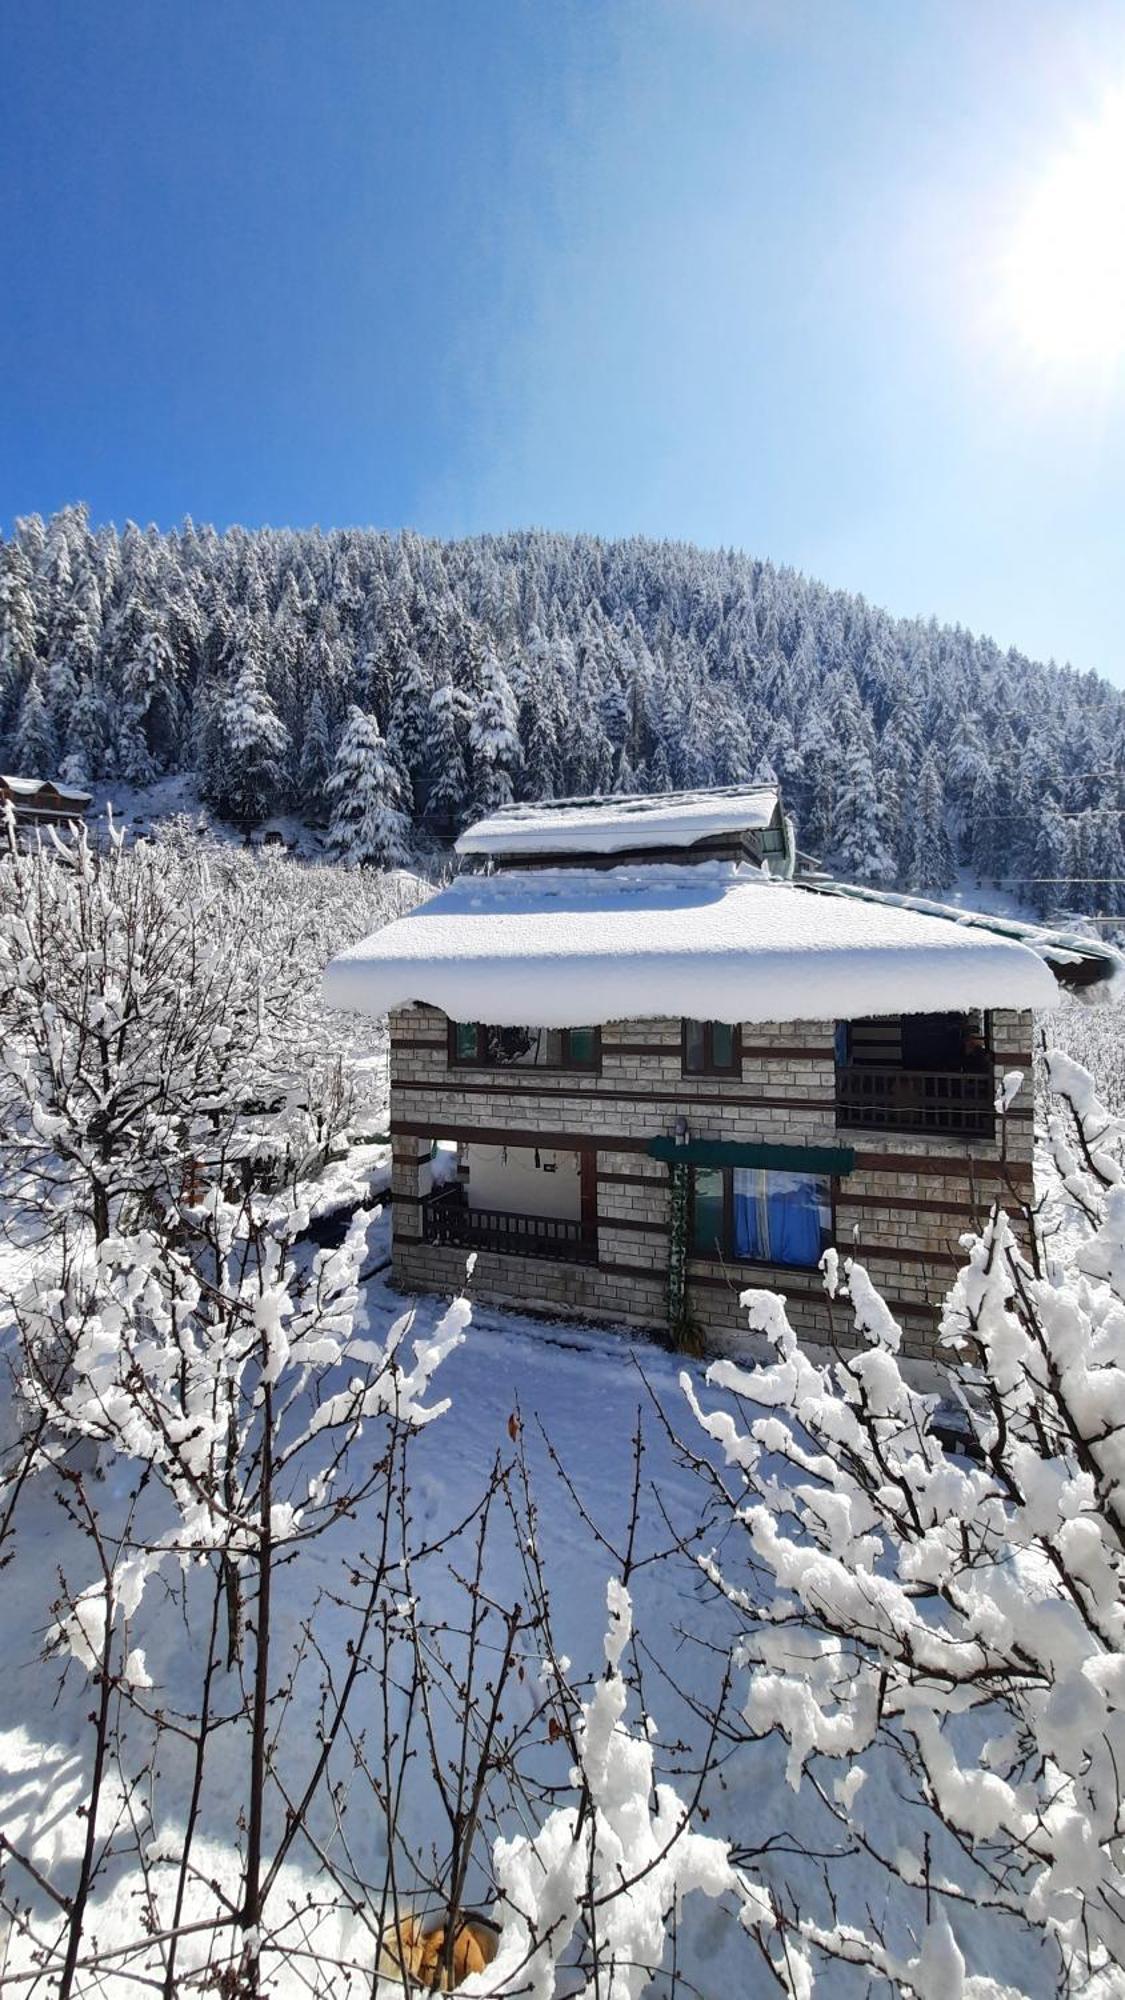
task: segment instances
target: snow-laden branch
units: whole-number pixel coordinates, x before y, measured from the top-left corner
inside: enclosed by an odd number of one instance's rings
[[[772,1931],[776,1924],[771,1898],[732,1867],[728,1843],[693,1828],[690,1809],[670,1784],[655,1780],[651,1731],[632,1732],[625,1721],[630,1696],[620,1663],[631,1636],[633,1614],[630,1594],[617,1577],[608,1579],[604,1673],[582,1708],[576,1731],[578,1765],[571,1775],[578,1800],[551,1813],[536,1834],[498,1841],[493,1855],[503,1926],[495,1962],[457,1987],[462,1996],[522,1995],[528,2000],[554,2000],[559,1972],[580,1937],[587,1971],[582,2000],[640,2000],[663,1962],[669,1926],[689,1894],[728,1899],[747,1925]]]
[[[705,1404],[685,1374],[682,1385],[694,1414],[736,1477],[740,1560],[730,1544],[700,1553],[703,1569],[739,1614],[744,1724],[755,1737],[776,1731],[789,1743],[788,1780],[796,1788],[826,1759],[856,1758],[884,1743],[908,1769],[920,1813],[942,1824],[969,1855],[980,1901],[1041,1927],[1073,1983],[1125,1959],[1125,1128],[1105,1111],[1085,1070],[1054,1053],[1047,1064],[1058,1105],[1050,1127],[1059,1177],[1079,1213],[1068,1266],[1031,1241],[1039,1217],[993,1214],[968,1253],[941,1320],[952,1397],[967,1423],[963,1450],[934,1421],[939,1398],[911,1386],[900,1358],[900,1331],[860,1264],[831,1262],[826,1279],[850,1301],[861,1346],[831,1362],[813,1360],[795,1338],[778,1295],[746,1292],[749,1325],[770,1338],[776,1359],[752,1373],[726,1360],[707,1373],[724,1404]],[[952,1987],[926,1971],[945,1951],[925,1944],[912,1970],[872,1933],[806,1922],[805,1937],[821,1951],[878,1968],[910,1992],[982,1991],[983,1966]],[[879,1846],[865,1820],[861,1764],[835,1793],[841,1818],[870,1850]],[[927,1887],[939,1903],[958,1886],[935,1878]]]

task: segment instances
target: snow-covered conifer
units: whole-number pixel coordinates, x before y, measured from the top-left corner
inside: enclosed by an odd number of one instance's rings
[[[326,804],[326,784],[332,768],[333,755],[330,733],[321,689],[318,685],[313,691],[304,719],[297,784],[299,810],[314,820],[322,819]]]
[[[913,807],[913,832],[911,844],[908,888],[926,895],[939,894],[951,886],[955,872],[953,852],[946,824],[944,792],[936,759],[932,752],[927,752],[918,775],[917,792]]]
[[[973,786],[967,818],[968,859],[978,882],[996,882],[1001,871],[1001,859],[1004,845],[997,820],[997,788],[991,768],[986,760],[981,766]]]
[[[18,775],[48,777],[54,776],[56,752],[55,733],[41,687],[38,669],[33,669],[25,687],[20,704],[11,752],[14,769]]]
[[[289,739],[269,697],[260,664],[251,652],[244,657],[228,694],[216,697],[212,714],[213,735],[204,780],[208,801],[225,817],[254,821],[264,817],[284,804],[285,782],[284,762]]]
[[[374,717],[354,706],[350,707],[325,790],[331,804],[329,843],[333,852],[350,865],[384,869],[405,866],[408,856],[408,822],[400,807],[402,779]]]
[[[451,837],[459,830],[465,815],[469,786],[465,752],[473,708],[468,698],[447,678],[436,686],[430,702],[430,738],[427,769],[427,821],[432,831],[442,837]]]
[[[1064,898],[1066,883],[1066,857],[1067,853],[1066,824],[1055,805],[1049,804],[1042,812],[1030,859],[1030,875],[1028,881],[1028,894],[1033,906],[1041,916],[1047,916],[1058,909]]]
[[[507,678],[495,654],[489,648],[481,664],[481,694],[472,718],[469,738],[472,762],[471,778],[474,813],[482,816],[512,801],[514,794],[513,780],[520,758],[516,707]]]
[[[414,648],[408,645],[404,649],[394,680],[386,734],[388,746],[403,783],[404,798],[422,813],[426,804],[426,776],[430,750],[430,683],[424,664]]]
[[[846,754],[839,769],[832,811],[832,820],[835,833],[835,863],[843,879],[880,886],[893,882],[895,871],[894,858],[886,843],[884,806],[877,789],[870,757],[864,743],[857,741]]]
[[[37,613],[32,588],[31,568],[19,543],[0,545],[0,685],[21,685],[38,658],[39,633]]]

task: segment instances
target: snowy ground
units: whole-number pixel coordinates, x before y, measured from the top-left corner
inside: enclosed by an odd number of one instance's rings
[[[624,1541],[630,1478],[629,1438],[641,1410],[647,1437],[641,1558],[671,1547],[669,1528],[688,1536],[700,1517],[701,1493],[658,1419],[652,1401],[685,1437],[691,1425],[679,1382],[680,1360],[653,1346],[633,1347],[623,1338],[480,1308],[463,1346],[443,1365],[438,1385],[452,1405],[412,1446],[411,1497],[417,1523],[432,1535],[460,1517],[479,1494],[497,1452],[512,1454],[509,1419],[519,1408],[552,1588],[557,1640],[579,1674],[597,1672],[605,1623],[605,1584],[614,1566],[550,1461],[545,1431],[591,1523],[615,1546]],[[63,1856],[76,1856],[84,1827],[75,1812],[88,1783],[90,1684],[73,1664],[66,1673],[43,1657],[49,1602],[61,1577],[72,1591],[92,1581],[90,1544],[69,1528],[45,1482],[29,1496],[14,1560],[4,1574],[0,1680],[0,1827],[54,1878]],[[702,1728],[676,1688],[707,1702],[734,1629],[689,1560],[676,1550],[638,1570],[633,1588],[642,1635],[645,1704],[657,1722],[665,1770],[689,1770]],[[797,1843],[830,1850],[836,1841],[815,1798],[788,1789],[783,1748],[770,1741],[737,1747],[708,1793],[708,1830],[765,1853],[760,1867],[775,1885],[818,1897],[819,1865],[793,1855]],[[188,1757],[165,1739],[145,1838],[153,1863],[147,1891],[134,1866],[106,1869],[92,1928],[103,1943],[137,1938],[148,1892],[159,1914],[170,1895],[187,1791]],[[291,1646],[314,1607],[318,1644],[341,1660],[354,1622],[315,1592],[371,1544],[377,1523],[362,1517],[333,1532],[339,1538],[279,1574],[278,1643]],[[721,1908],[689,1907],[678,1945],[681,1966],[708,2000],[774,1994],[777,1989],[756,1952]],[[190,1600],[171,1588],[146,1599],[129,1640],[144,1649],[154,1706],[190,1708],[202,1659],[202,1638]],[[206,1873],[228,1879],[245,1791],[244,1747],[232,1731],[210,1765],[202,1820]],[[872,1837],[908,1868],[920,1866],[912,1813],[876,1767],[864,1793]],[[317,1678],[300,1678],[283,1735],[295,1768],[316,1737]],[[521,1575],[512,1534],[502,1529],[489,1550],[486,1587],[503,1604],[521,1595]],[[1038,1950],[1015,1934],[996,1970],[1033,1995],[1049,1990]],[[840,1877],[846,1893],[883,1915],[886,1881],[871,1861],[859,1858]],[[458,1598],[444,1562],[433,1564],[419,1587],[429,1618],[457,1617]],[[330,1928],[334,1948],[360,1966],[371,1963],[368,1933],[356,1919]],[[320,1884],[315,1857],[304,1848],[276,1892],[299,1901]],[[367,1286],[369,1322],[377,1338],[402,1305],[379,1274]],[[137,1471],[119,1461],[107,1468],[101,1504],[109,1516],[126,1505]],[[419,1785],[413,1832],[441,1840],[432,1794]],[[566,1782],[566,1751],[542,1741],[532,1749],[545,1771]],[[30,1969],[24,1941],[10,1937],[0,1983]],[[360,1829],[353,1837],[364,1868],[377,1878],[381,1854]],[[53,1911],[31,1882],[22,1884],[38,1923],[49,1927]],[[140,1770],[148,1753],[144,1728],[132,1721],[129,1753]],[[384,1261],[388,1224],[382,1219],[369,1246],[369,1268]],[[366,1690],[361,1725],[378,1730],[378,1690]],[[442,1303],[418,1304],[416,1331],[432,1329]],[[828,1990],[844,1997],[868,1989],[839,1972]],[[193,1938],[184,1946],[183,1972],[205,1957],[206,1945]],[[309,1990],[295,1973],[275,1989],[287,1995]],[[526,1704],[531,1712],[535,1663],[530,1660]],[[454,1551],[454,1567],[467,1566],[469,1550]],[[108,1990],[136,1991],[123,1977]],[[974,1918],[954,1914],[955,1931]]]
[[[98,781],[92,788],[93,800],[88,817],[92,826],[111,807],[115,821],[138,837],[158,830],[162,822],[182,816],[203,821],[213,838],[241,845],[246,839],[241,829],[215,818],[201,802],[193,773],[175,773],[143,786],[131,785],[119,779]],[[253,830],[254,844],[260,844],[267,834],[280,835],[287,848],[307,859],[325,859],[324,837],[295,814],[272,815]]]

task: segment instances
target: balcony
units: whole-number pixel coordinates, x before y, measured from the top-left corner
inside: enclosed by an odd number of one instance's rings
[[[994,1084],[990,1073],[905,1069],[900,1067],[858,1064],[836,1066],[836,1124],[843,1127],[984,1139],[992,1139],[995,1131]]]
[[[463,1188],[453,1186],[433,1194],[422,1205],[422,1235],[427,1243],[529,1258],[542,1258],[572,1263],[594,1263],[597,1258],[596,1231],[579,1220],[468,1206]]]

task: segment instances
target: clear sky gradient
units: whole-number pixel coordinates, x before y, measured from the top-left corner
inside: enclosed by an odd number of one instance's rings
[[[95,519],[402,526],[443,535],[533,525],[733,544],[862,593],[896,611],[930,613],[1125,681],[1125,361],[1121,353],[1040,355],[1006,275],[1011,240],[1042,173],[1125,86],[1125,7],[1116,0],[189,0],[0,0],[0,520],[85,498]]]

